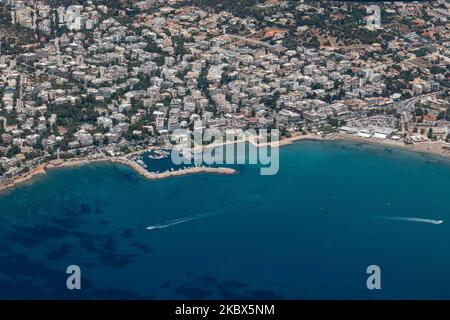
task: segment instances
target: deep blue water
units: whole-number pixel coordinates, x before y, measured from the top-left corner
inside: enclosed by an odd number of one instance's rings
[[[445,160],[373,146],[330,142],[303,142],[281,148],[279,175],[261,177],[257,166],[241,166],[238,174],[231,176],[199,175],[180,177],[157,181],[147,181],[127,167],[106,164],[53,170],[29,183],[0,196],[0,298],[99,298],[202,299],[279,298],[302,299],[357,298],[365,299],[450,298],[450,164]],[[80,265],[82,272],[82,290],[66,290],[66,267],[73,264]],[[381,266],[381,290],[369,291],[366,286],[366,267],[373,264]],[[384,219],[383,217],[411,217],[444,220],[440,225],[409,221]],[[193,220],[150,231],[144,229],[150,225],[167,225],[176,218],[197,217]]]

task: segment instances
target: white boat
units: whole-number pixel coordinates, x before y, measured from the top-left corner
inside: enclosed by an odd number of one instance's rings
[[[148,157],[153,160],[158,160],[163,159],[169,156],[171,154],[167,151],[163,150],[154,150]]]

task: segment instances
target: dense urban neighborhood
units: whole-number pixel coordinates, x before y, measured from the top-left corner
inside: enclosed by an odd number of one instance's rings
[[[112,1],[0,0],[0,182],[8,181],[54,159],[118,157],[151,147],[169,146],[174,138],[172,133],[180,128],[193,129],[195,123],[224,135],[227,130],[278,129],[285,138],[300,136],[335,137],[358,139],[391,145],[425,145],[421,150],[445,153],[448,147],[450,120],[449,90],[450,78],[450,1],[379,3],[381,18],[380,24],[371,23],[373,16],[367,3],[320,1],[261,0],[233,1],[180,0]]]

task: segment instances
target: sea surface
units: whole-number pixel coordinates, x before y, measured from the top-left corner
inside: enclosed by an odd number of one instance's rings
[[[450,163],[444,159],[381,147],[344,142],[311,142],[295,143],[280,149],[280,170],[276,176],[260,176],[260,167],[252,165],[240,166],[238,175],[226,176],[201,174],[156,181],[146,180],[125,165],[97,164],[74,168],[54,169],[30,182],[0,195],[0,298],[7,299],[266,299],[365,299],[450,298]],[[68,290],[66,285],[68,265],[78,265],[81,269],[81,290]],[[367,269],[372,264],[381,268],[381,290],[369,290],[366,285]]]

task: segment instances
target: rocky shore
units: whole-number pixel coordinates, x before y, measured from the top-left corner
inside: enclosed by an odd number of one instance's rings
[[[18,185],[31,180],[36,176],[46,174],[46,169],[81,166],[83,165],[95,163],[106,162],[121,164],[132,168],[139,174],[144,177],[151,180],[157,180],[171,177],[202,173],[213,174],[231,175],[236,173],[236,169],[228,168],[194,167],[172,171],[168,171],[160,173],[150,172],[135,162],[126,158],[122,158],[104,157],[105,158],[85,159],[53,160],[45,164],[39,166],[22,175],[16,177],[6,183],[0,185],[0,192],[11,189]]]

